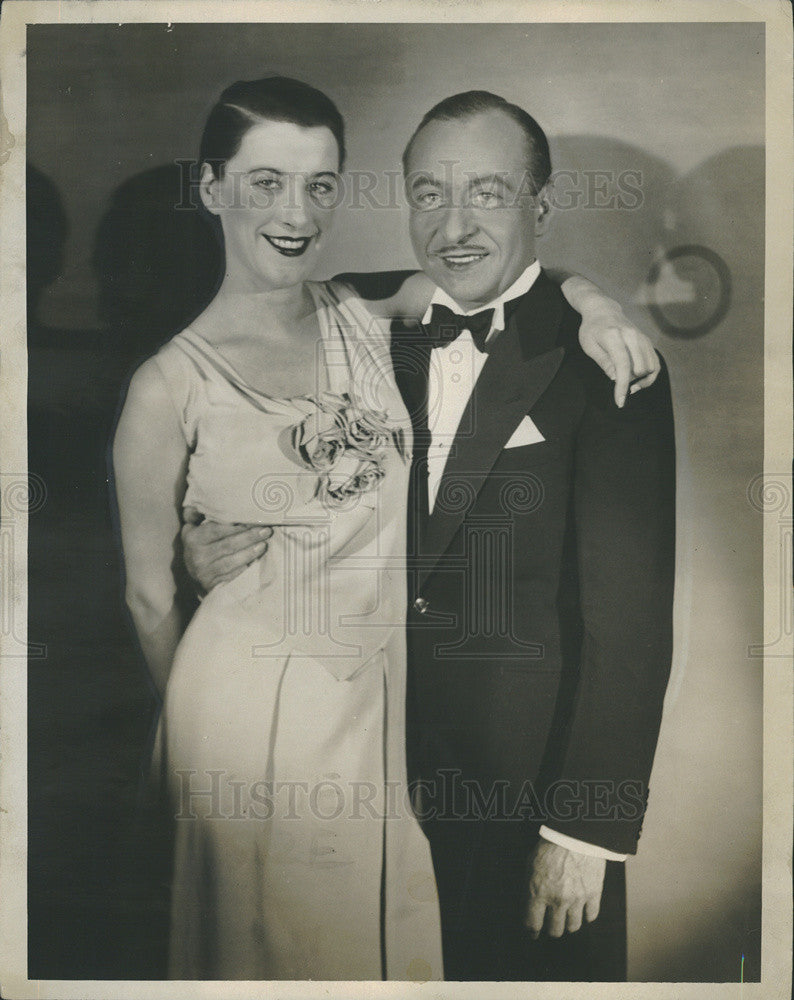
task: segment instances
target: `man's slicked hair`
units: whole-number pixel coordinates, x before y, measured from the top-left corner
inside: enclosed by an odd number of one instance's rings
[[[526,137],[528,157],[528,171],[537,194],[551,176],[551,160],[548,141],[542,128],[525,110],[497,95],[483,90],[473,90],[451,96],[438,103],[426,113],[408,142],[402,157],[403,172],[407,177],[411,151],[417,137],[426,126],[435,121],[453,121],[471,117],[493,110],[500,111],[512,119],[523,131]]]

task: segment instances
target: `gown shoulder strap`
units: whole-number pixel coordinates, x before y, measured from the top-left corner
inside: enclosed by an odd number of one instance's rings
[[[318,293],[329,311],[340,323],[347,337],[371,345],[389,345],[390,325],[389,321],[374,314],[352,285],[340,280],[335,279],[317,283]]]
[[[155,354],[153,359],[165,380],[185,438],[191,448],[195,447],[198,416],[200,401],[206,393],[206,384],[213,376],[213,369],[209,362],[203,360],[187,331],[183,331],[172,338]]]

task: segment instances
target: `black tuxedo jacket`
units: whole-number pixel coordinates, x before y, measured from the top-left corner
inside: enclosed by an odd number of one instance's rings
[[[392,324],[392,355],[397,381],[413,418],[415,435],[409,522],[409,756],[412,772],[427,781],[429,809],[521,817],[615,851],[636,852],[671,661],[674,554],[675,454],[669,381],[664,367],[654,386],[630,397],[621,411],[613,403],[613,384],[578,347],[579,318],[557,287],[542,273],[529,292],[509,308],[507,325],[493,345],[457,430],[431,516],[427,512],[427,374],[431,345],[417,320]],[[545,440],[506,450],[505,444],[527,415]]]

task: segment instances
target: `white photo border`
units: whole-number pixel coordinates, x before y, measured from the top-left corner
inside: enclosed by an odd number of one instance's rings
[[[0,256],[0,298],[3,313],[0,364],[0,430],[2,478],[27,475],[25,260],[26,25],[35,23],[260,22],[526,22],[766,22],[766,122],[765,421],[764,470],[775,481],[791,479],[792,383],[791,373],[793,200],[792,189],[792,63],[791,10],[783,0],[702,0],[571,2],[561,0],[461,3],[454,0],[424,0],[420,4],[388,0],[305,0],[299,4],[272,0],[229,2],[82,0],[59,2],[6,1],[0,23],[0,78],[2,82],[2,115],[0,119]],[[5,997],[113,998],[172,997],[284,998],[369,997],[483,998],[483,986],[476,983],[299,983],[91,981],[39,981],[27,979],[27,913],[26,662],[17,638],[0,634],[0,890],[0,987]],[[762,974],[760,983],[690,983],[564,984],[564,997],[572,999],[597,997],[623,1000],[660,997],[687,1000],[785,998],[791,993],[792,897],[791,891],[794,681],[789,658],[768,658],[764,670],[764,785]],[[766,514],[764,531],[765,635],[771,644],[779,633],[781,609],[790,598],[783,571],[778,517]],[[13,580],[1,582],[12,589],[1,600],[14,602],[16,621],[27,622],[27,523],[24,515],[15,516],[12,554],[4,547],[0,557],[13,567]],[[488,986],[488,1000],[528,995],[525,984],[499,983]],[[531,986],[536,1000],[562,996],[560,984],[541,983]]]

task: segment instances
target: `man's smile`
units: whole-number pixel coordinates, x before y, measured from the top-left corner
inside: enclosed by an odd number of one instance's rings
[[[483,260],[489,255],[488,251],[479,246],[470,246],[466,247],[446,248],[433,254],[449,269],[453,271],[463,270]]]
[[[280,253],[285,256],[294,257],[301,256],[307,249],[311,241],[315,237],[302,237],[298,238],[279,236],[273,236],[263,233],[264,238]]]

